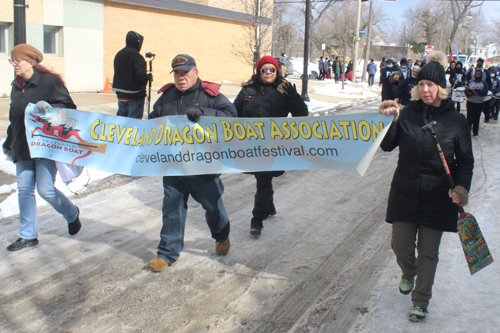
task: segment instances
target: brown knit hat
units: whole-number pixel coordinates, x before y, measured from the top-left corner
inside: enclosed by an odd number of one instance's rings
[[[32,46],[27,44],[18,44],[12,49],[11,53],[11,57],[14,59],[16,58],[20,58],[25,60],[31,63],[35,62],[36,63],[41,63],[43,60],[43,55],[39,50]]]

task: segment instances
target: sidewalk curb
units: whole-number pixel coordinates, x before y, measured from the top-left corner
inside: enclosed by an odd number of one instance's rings
[[[377,96],[378,97],[369,98],[364,100],[360,100],[350,103],[346,103],[337,107],[331,109],[319,111],[313,113],[309,113],[313,116],[318,116],[316,115],[323,116],[332,115],[339,111],[343,111],[352,107],[369,104],[378,100],[380,102],[381,98]]]

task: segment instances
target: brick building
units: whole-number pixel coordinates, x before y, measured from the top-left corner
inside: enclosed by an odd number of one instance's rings
[[[190,0],[186,1],[172,0],[38,0],[29,2],[29,8],[26,9],[27,43],[32,44],[44,53],[44,65],[63,75],[70,91],[93,91],[102,90],[106,79],[113,80],[113,60],[116,53],[125,46],[125,34],[132,29],[145,37],[141,53],[152,52],[157,55],[153,63],[155,86],[172,81],[170,62],[177,53],[187,53],[195,58],[202,78],[209,81],[236,80],[247,79],[252,73],[252,67],[233,55],[233,45],[244,39],[248,39],[245,28],[252,25],[253,19],[247,12],[245,1],[255,4],[255,0]],[[10,83],[13,78],[13,68],[7,61],[13,46],[13,0],[1,0],[0,8],[0,94],[10,93]],[[262,23],[270,26],[272,20],[264,16]],[[272,4],[272,0],[258,0],[264,2]]]

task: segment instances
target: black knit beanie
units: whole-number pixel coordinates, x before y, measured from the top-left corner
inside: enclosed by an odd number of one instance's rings
[[[416,84],[421,80],[429,80],[439,85],[444,88],[446,88],[446,78],[444,66],[447,62],[446,56],[441,51],[435,51],[428,55],[427,62],[422,68],[417,75]]]

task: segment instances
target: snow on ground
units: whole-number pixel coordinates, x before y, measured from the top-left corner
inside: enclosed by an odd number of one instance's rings
[[[293,65],[293,67],[294,71],[301,75],[303,74],[303,69],[304,63],[303,58],[297,58],[299,57],[291,59],[290,59]],[[319,76],[319,71],[317,63],[312,63],[310,62],[308,66],[308,69],[310,75],[314,70]]]
[[[336,83],[330,83],[322,87],[318,86],[311,86],[310,91],[311,93],[315,94],[331,96],[343,98],[355,99],[356,100],[362,99],[375,98],[380,95],[373,92],[367,91],[359,87],[354,87],[348,84],[345,85],[343,90],[342,88],[342,84]]]
[[[215,332],[282,332],[351,332],[355,333],[390,332],[478,332],[498,332],[500,291],[495,285],[500,279],[500,267],[497,261],[471,277],[456,233],[444,233],[440,250],[440,258],[427,319],[421,323],[413,323],[407,320],[412,298],[399,294],[398,285],[401,274],[389,245],[391,226],[383,222],[387,194],[397,158],[395,151],[391,153],[378,152],[365,177],[328,170],[293,171],[275,179],[276,203],[279,214],[266,221],[263,235],[257,240],[247,235],[255,187],[253,177],[239,174],[223,175],[225,187],[224,201],[231,217],[231,253],[224,258],[215,255],[200,205],[191,201],[186,230],[186,245],[180,264],[161,274],[150,273],[143,268],[154,255],[160,229],[162,188],[160,177],[140,177],[129,183],[110,186],[79,200],[86,213],[83,220],[86,229],[76,237],[69,237],[60,228],[60,219],[53,210],[40,210],[41,242],[38,247],[14,253],[4,253],[0,266],[0,292],[4,306],[0,312],[0,324],[4,331],[35,331],[112,332],[116,331]],[[500,184],[500,125],[481,123],[480,136],[473,138],[475,165],[469,204],[466,208],[478,220],[494,259],[500,260],[500,227],[498,223]],[[11,218],[3,221],[3,245],[17,237],[18,222]],[[13,175],[15,169],[0,156],[0,169]],[[377,102],[355,108],[359,112],[376,112]],[[357,316],[353,326],[347,326],[345,317]],[[7,191],[16,185],[5,185],[0,192]],[[12,199],[11,206],[17,206],[17,199]]]
[[[56,179],[55,186],[69,198],[73,195],[72,191],[76,191],[80,192],[85,190],[85,185],[94,181],[105,178],[113,174],[106,172],[87,168],[83,168],[85,169],[77,179],[67,186],[57,174]],[[5,200],[0,203],[0,219],[14,215],[19,214],[17,183],[0,186],[0,194],[5,193],[11,193]],[[16,175],[16,169],[14,163],[7,160],[6,156],[0,151],[0,170],[5,173],[11,175]],[[43,206],[47,204],[47,202],[37,195],[37,206]],[[2,144],[6,140],[2,140],[0,144]]]

